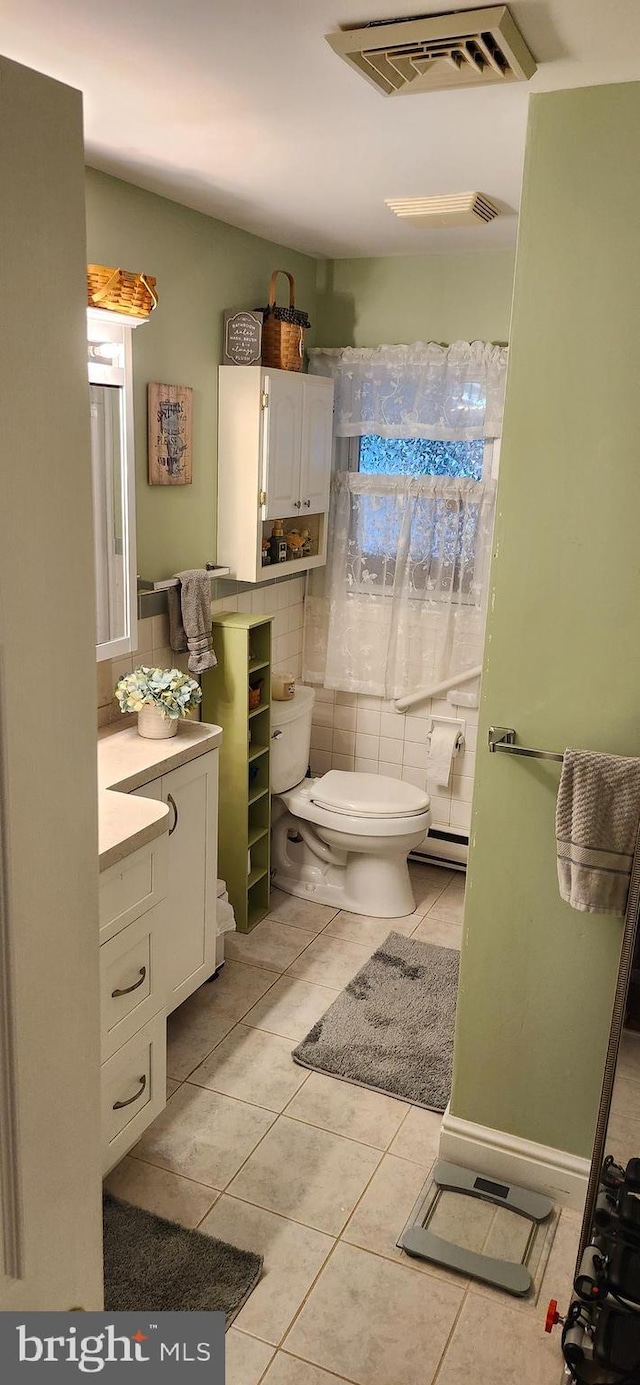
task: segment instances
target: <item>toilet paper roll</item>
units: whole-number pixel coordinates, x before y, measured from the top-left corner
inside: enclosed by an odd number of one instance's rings
[[[436,724],[431,731],[429,753],[427,763],[427,781],[438,787],[448,788],[451,774],[453,761],[458,752],[458,743],[460,735],[460,728],[454,725],[444,724]]]

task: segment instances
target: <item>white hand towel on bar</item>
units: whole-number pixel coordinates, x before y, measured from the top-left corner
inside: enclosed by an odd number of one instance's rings
[[[640,759],[569,749],[565,751],[557,801],[556,828],[558,876],[561,897],[576,910],[624,917],[636,838],[640,816]]]
[[[168,589],[168,599],[171,649],[175,652],[189,651],[188,669],[191,673],[199,674],[216,666],[217,660],[212,644],[211,615],[211,573],[203,569],[193,569],[176,574],[179,585]]]

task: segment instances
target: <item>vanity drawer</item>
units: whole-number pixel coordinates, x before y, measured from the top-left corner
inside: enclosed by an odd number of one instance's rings
[[[100,875],[99,896],[100,920],[100,941],[104,942],[159,902],[166,894],[167,860],[167,839],[165,835],[132,853],[122,861],[109,868]]]
[[[164,1006],[166,986],[166,904],[162,902],[130,924],[100,948],[101,1034],[101,1049],[103,1062],[113,1054]]]
[[[107,1173],[132,1147],[166,1104],[166,1020],[164,1011],[154,1017],[101,1067],[101,1119],[103,1174]]]

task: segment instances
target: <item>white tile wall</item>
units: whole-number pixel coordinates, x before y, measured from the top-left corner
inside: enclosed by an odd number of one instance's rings
[[[290,673],[297,680],[301,678],[302,660],[305,580],[303,576],[263,585],[252,590],[212,602],[212,616],[225,611],[238,611],[246,614],[272,615],[272,667],[275,672]]]
[[[119,679],[138,665],[143,664],[153,667],[178,667],[187,670],[187,654],[174,654],[169,645],[168,615],[149,617],[138,622],[138,649],[131,654],[97,664],[97,689],[98,727],[120,720],[121,713],[114,695],[114,688]]]
[[[276,672],[290,672],[297,679],[301,678],[305,582],[303,576],[272,583],[212,602],[212,616],[222,611],[240,611],[253,614],[273,614],[272,635],[272,666]],[[114,696],[115,685],[120,677],[142,663],[150,666],[187,668],[188,654],[175,654],[170,648],[168,614],[150,617],[138,622],[138,649],[129,656],[97,664],[97,689],[98,725],[102,726],[120,719],[121,714]],[[329,714],[333,718],[333,695]]]
[[[466,708],[457,709],[444,699],[428,701],[403,714],[396,713],[391,703],[377,697],[316,688],[311,738],[311,769],[317,775],[333,768],[388,775],[430,790],[434,826],[469,831],[477,735],[478,710]],[[272,615],[272,666],[276,672],[290,672],[295,679],[301,679],[304,606],[304,577],[269,584],[212,602],[212,615],[229,610]],[[162,614],[138,623],[138,650],[134,655],[97,665],[99,725],[121,717],[112,691],[119,676],[142,662],[160,666],[186,666],[187,655],[174,655],[169,646],[168,617]],[[449,790],[435,789],[426,782],[427,738],[430,716],[460,717],[466,721],[465,750],[455,761]]]
[[[352,694],[316,688],[311,740],[311,770],[318,775],[332,768],[384,774],[415,785],[430,792],[434,826],[469,832],[477,734],[478,709],[456,708],[443,699],[428,701],[403,714],[396,713],[391,702],[369,695]],[[463,719],[466,723],[465,749],[455,760],[449,790],[427,785],[427,771],[429,718],[434,715]]]

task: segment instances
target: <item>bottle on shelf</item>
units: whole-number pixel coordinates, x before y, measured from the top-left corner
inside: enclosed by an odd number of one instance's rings
[[[290,559],[300,558],[302,554],[303,539],[298,529],[292,529],[287,532],[286,537],[288,557]]]
[[[275,519],[273,525],[272,533],[269,546],[270,552],[271,563],[287,562],[287,545],[283,530],[283,523],[281,519]]]

